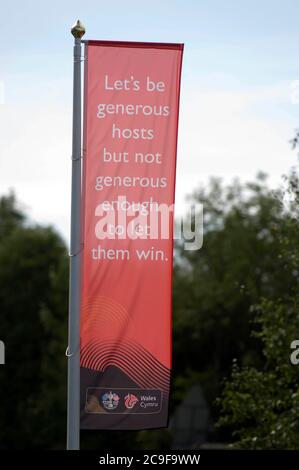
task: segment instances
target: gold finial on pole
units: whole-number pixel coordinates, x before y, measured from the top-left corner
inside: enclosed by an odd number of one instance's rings
[[[71,32],[74,37],[77,38],[81,39],[85,33],[85,28],[83,24],[80,20],[77,20],[77,21],[73,26],[71,29]]]

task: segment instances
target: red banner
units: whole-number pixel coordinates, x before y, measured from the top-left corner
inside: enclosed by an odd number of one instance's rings
[[[171,360],[171,300],[173,257],[173,215],[180,81],[183,44],[170,44],[87,41],[85,48],[84,159],[83,184],[83,235],[81,311],[81,429],[141,429],[167,427]]]

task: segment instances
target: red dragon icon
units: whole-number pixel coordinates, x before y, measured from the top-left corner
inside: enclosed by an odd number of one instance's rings
[[[125,405],[127,409],[132,409],[136,404],[139,401],[137,397],[134,395],[130,393],[128,393],[125,397]]]

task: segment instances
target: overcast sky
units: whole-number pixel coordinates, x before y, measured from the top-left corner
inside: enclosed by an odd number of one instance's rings
[[[99,39],[169,42],[185,42],[182,82],[176,198],[178,210],[182,210],[184,197],[199,183],[206,183],[210,176],[219,176],[228,181],[237,176],[243,180],[252,179],[258,170],[265,170],[270,176],[271,185],[275,185],[297,160],[289,145],[294,129],[299,127],[299,100],[294,99],[292,86],[299,87],[299,64],[298,55],[299,33],[299,0],[278,1],[274,0],[184,0],[118,1],[111,2],[83,0],[39,2],[41,1],[1,2],[0,133],[0,196],[13,188],[32,220],[55,225],[68,240],[70,201],[72,78],[72,39],[70,27],[78,17],[86,26],[86,38]]]

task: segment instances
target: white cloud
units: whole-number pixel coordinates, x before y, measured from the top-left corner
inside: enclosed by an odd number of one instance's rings
[[[259,169],[265,171],[270,175],[273,185],[278,182],[282,174],[288,172],[289,168],[296,163],[295,153],[290,150],[289,140],[292,136],[294,127],[298,124],[291,114],[285,114],[285,106],[290,106],[289,89],[287,82],[270,87],[261,87],[248,90],[225,91],[198,86],[194,89],[183,89],[181,104],[180,129],[177,176],[177,208],[179,212],[185,194],[191,190],[200,181],[205,183],[210,176],[219,176],[226,180],[230,180],[237,175],[243,180],[253,178]],[[269,112],[274,109],[273,115]]]
[[[65,103],[53,102],[45,100],[45,102],[26,103],[19,106],[7,102],[0,109],[0,123],[2,147],[0,157],[0,194],[6,193],[10,189],[14,189],[19,199],[27,207],[29,216],[34,220],[44,223],[55,224],[67,238],[68,234],[70,203],[71,142],[71,114],[66,110]]]
[[[287,114],[286,107],[289,103],[289,88],[285,82],[271,87],[259,87],[242,90],[239,86],[221,89],[216,79],[210,87],[205,83],[198,83],[195,88],[190,82],[183,83],[181,106],[176,199],[179,212],[185,195],[191,192],[199,181],[206,182],[210,175],[220,176],[227,180],[239,175],[242,179],[253,178],[259,169],[268,172],[274,181],[278,181],[281,174],[287,171],[296,161],[295,155],[291,152],[288,142],[292,135],[293,128],[297,126],[295,118]],[[47,83],[44,99],[34,100],[34,83],[29,94],[31,99],[25,97],[20,104],[6,101],[0,108],[0,125],[1,143],[0,166],[0,194],[4,193],[10,188],[14,188],[21,201],[28,207],[30,218],[43,223],[54,223],[67,239],[69,231],[71,156],[71,111],[69,99],[69,81]]]

